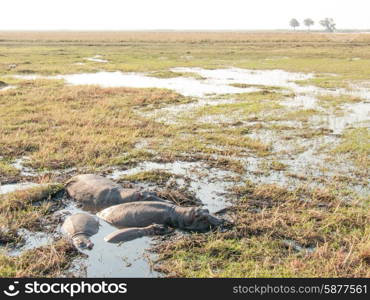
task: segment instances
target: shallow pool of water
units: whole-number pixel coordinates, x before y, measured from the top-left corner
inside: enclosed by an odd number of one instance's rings
[[[243,84],[280,87],[291,88],[298,88],[299,86],[292,81],[305,80],[314,77],[314,75],[310,73],[301,73],[289,72],[282,70],[252,70],[237,68],[211,69],[213,70],[199,68],[173,68],[172,71],[179,72],[188,72],[195,73],[211,81],[216,85],[241,83]],[[247,89],[241,89],[245,91]]]
[[[342,105],[343,115],[329,114],[312,116],[311,122],[324,124],[322,125],[327,128],[332,130],[334,134],[338,134],[342,133],[345,129],[350,127],[365,126],[370,126],[370,103],[360,102],[361,103],[348,104]]]
[[[250,92],[258,90],[256,87],[242,88],[231,86],[231,84],[238,83],[242,83],[254,85],[259,85],[278,86],[288,88],[302,89],[306,91],[309,87],[301,87],[293,82],[295,80],[304,80],[312,77],[312,74],[297,73],[293,73],[280,70],[258,70],[258,71],[236,68],[209,70],[198,68],[172,68],[172,72],[186,72],[195,73],[205,78],[201,80],[189,77],[161,78],[151,77],[144,73],[105,72],[72,74],[54,76],[54,78],[64,79],[68,84],[79,85],[99,85],[105,87],[126,87],[149,88],[153,87],[158,88],[166,88],[174,90],[185,96],[203,97],[210,94],[214,95]],[[18,77],[27,79],[38,78],[34,76],[18,76]]]
[[[20,183],[0,185],[0,194],[4,194],[12,192],[19,190],[22,190],[34,187],[39,186],[39,184],[30,182],[23,182],[21,183]]]
[[[209,80],[204,80],[200,81],[193,78],[186,78],[182,77],[172,78],[157,78],[144,75],[146,74],[136,73],[125,73],[117,71],[119,72],[103,72],[80,74],[62,75],[57,77],[65,80],[67,84],[80,85],[99,85],[103,87],[123,87],[146,88],[164,88],[171,89],[185,96],[192,96],[199,97],[204,96],[207,94],[221,94],[246,92],[246,90],[244,89],[228,86],[227,83],[223,84]]]
[[[19,229],[18,234],[23,237],[24,243],[21,247],[17,248],[13,248],[6,252],[10,255],[15,256],[19,255],[24,251],[29,250],[37,247],[44,246],[53,242],[53,237],[51,234],[43,232],[32,232],[26,229]]]
[[[31,168],[24,166],[25,162],[30,160],[30,158],[25,156],[25,157],[20,158],[15,160],[12,164],[13,167],[20,171],[20,175],[23,176],[37,176],[39,173],[35,170]]]
[[[318,103],[317,98],[311,95],[301,94],[299,94],[289,99],[281,101],[281,104],[287,107],[289,107],[299,109],[316,109],[318,108],[317,101]]]
[[[92,57],[85,58],[85,60],[96,62],[102,63],[106,63],[109,61],[101,58],[103,57],[100,55],[96,55]]]

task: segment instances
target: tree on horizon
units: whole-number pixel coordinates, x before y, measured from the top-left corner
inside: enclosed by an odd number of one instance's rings
[[[310,30],[310,26],[314,25],[314,21],[310,18],[306,18],[304,21],[304,25],[309,28],[307,29]]]
[[[291,27],[293,27],[294,30],[297,29],[295,28],[300,26],[300,24],[297,19],[293,18],[289,21],[291,22],[289,23]]]
[[[326,18],[324,19],[319,22],[321,26],[325,27],[326,29],[326,31],[330,32],[334,32],[336,29],[336,25],[333,19],[331,18]]]

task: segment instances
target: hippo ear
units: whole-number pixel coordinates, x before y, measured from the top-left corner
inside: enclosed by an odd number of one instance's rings
[[[205,214],[203,210],[204,209],[196,208],[193,211],[192,209],[192,213],[193,217],[198,219],[199,218],[204,216]]]

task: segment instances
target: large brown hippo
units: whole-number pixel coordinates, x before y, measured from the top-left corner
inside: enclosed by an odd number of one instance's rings
[[[96,214],[98,217],[118,228],[145,227],[155,224],[159,224],[176,228],[194,231],[204,232],[216,226],[221,225],[223,221],[210,214],[208,210],[196,207],[182,207],[164,202],[153,201],[149,202],[145,201],[138,201],[129,203],[121,204],[109,207]],[[117,231],[106,237],[106,240],[110,240],[109,236],[115,236],[115,240],[119,240],[120,232]]]
[[[66,184],[66,190],[71,197],[88,208],[96,211],[117,204],[138,201],[147,201],[151,200],[158,201],[165,201],[150,192],[142,192],[136,189],[127,189],[107,178],[98,175],[90,174],[81,174],[83,175],[78,175],[70,179]]]
[[[96,218],[90,215],[83,213],[76,213],[66,218],[61,228],[63,233],[67,235],[68,238],[72,240],[73,245],[77,248],[85,248],[92,249],[94,244],[90,241],[89,237],[97,233],[99,229],[99,223]]]

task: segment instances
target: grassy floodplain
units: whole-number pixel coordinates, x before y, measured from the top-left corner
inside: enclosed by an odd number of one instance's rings
[[[175,233],[158,242],[153,250],[158,254],[155,268],[168,276],[189,277],[285,277],[370,276],[369,159],[370,151],[368,123],[354,121],[339,132],[333,132],[324,121],[330,116],[343,117],[350,112],[351,105],[358,104],[370,105],[365,98],[349,93],[370,86],[370,34],[362,33],[216,32],[0,32],[0,81],[15,88],[0,91],[0,180],[2,185],[23,182],[43,183],[40,187],[0,195],[0,243],[4,249],[21,246],[23,238],[18,229],[55,232],[59,220],[53,216],[63,205],[63,182],[74,174],[85,172],[109,174],[115,169],[128,170],[144,162],[166,163],[183,162],[199,162],[205,167],[181,176],[188,183],[192,181],[191,175],[197,173],[212,174],[216,169],[232,173],[217,180],[229,182],[229,189],[221,196],[232,204],[223,215],[231,224],[223,230],[200,235]],[[58,77],[48,78],[44,76],[105,71],[140,72],[156,78],[192,78],[201,82],[208,79],[195,72],[175,72],[169,68],[190,67],[214,70],[232,67],[253,70],[281,70],[315,74],[312,78],[296,81],[296,85],[320,88],[326,91],[347,90],[336,94],[317,94],[317,106],[293,108],[282,104],[297,96],[294,91],[278,86],[234,83],[233,87],[244,89],[257,88],[252,92],[208,96],[210,101],[231,100],[210,105],[190,106],[200,100],[168,89],[158,88],[107,87],[84,85],[68,85]],[[57,236],[53,243],[23,251],[18,261],[4,251],[0,256],[0,276],[62,276],[71,266],[71,259],[79,254]],[[171,171],[158,169],[121,177],[125,184],[150,184],[153,189],[168,187],[180,176]],[[166,108],[184,105],[185,109],[175,114],[176,122],[165,122],[170,117]],[[15,166],[18,159],[24,159],[23,166],[37,174],[31,177]],[[166,193],[168,197],[178,203],[190,203],[182,200],[181,195]],[[41,256],[50,262],[36,266],[34,258]],[[186,184],[181,191],[190,199]],[[13,75],[42,76],[34,79]],[[88,60],[97,56],[106,62]]]

